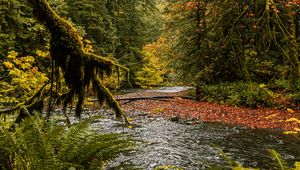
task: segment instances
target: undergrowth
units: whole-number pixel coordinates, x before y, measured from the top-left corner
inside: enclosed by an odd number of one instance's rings
[[[285,161],[279,153],[273,149],[269,149],[268,151],[270,155],[274,162],[273,167],[270,167],[270,169],[287,170],[299,170],[300,168],[300,162],[295,162],[293,167],[289,167]],[[215,145],[213,145],[213,146],[226,161],[230,167],[231,168],[217,167],[219,166],[212,167],[209,169],[214,170],[228,169],[237,170],[259,170],[259,168],[245,167],[241,164],[238,162],[233,160],[225,154],[222,150],[222,149]]]
[[[113,133],[103,134],[91,129],[89,126],[92,120],[86,120],[79,123],[68,128],[59,125],[53,122],[47,122],[39,116],[31,116],[27,118],[13,130],[9,129],[2,121],[0,128],[0,169],[16,169],[20,170],[33,169],[55,170],[64,169],[104,169],[108,162],[116,158],[121,154],[132,150],[134,146],[134,142],[127,137],[121,134]]]
[[[265,87],[266,86],[261,84],[251,83],[247,84],[242,82],[238,82],[236,83],[221,83],[213,85],[206,85],[202,86],[203,97],[202,100],[205,101],[212,102],[216,102],[222,104],[228,104],[236,106],[245,106],[253,108],[261,106],[265,106],[270,107],[274,105],[273,98],[273,93]]]
[[[253,82],[249,83],[241,82],[229,82],[221,83],[210,85],[205,85],[201,86],[201,101],[214,102],[222,104],[227,104],[235,106],[244,106],[252,108],[263,107],[289,107],[296,108],[300,103],[300,94],[298,89],[299,87],[294,88],[289,86],[288,81],[282,80],[278,81],[272,82],[268,84],[255,83]]]

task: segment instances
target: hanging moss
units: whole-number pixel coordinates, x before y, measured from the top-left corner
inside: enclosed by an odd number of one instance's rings
[[[21,103],[16,106],[12,108],[0,110],[0,114],[13,114],[17,113],[18,115],[14,123],[13,123],[11,128],[14,128],[14,124],[17,123],[19,123],[24,119],[35,112],[42,113],[43,108],[44,106],[44,102],[43,102],[46,97],[49,96],[50,91],[45,87],[50,83],[46,83],[37,93],[26,101],[22,103]]]
[[[98,92],[97,96],[100,102],[106,101],[110,107],[111,107],[115,110],[118,117],[123,117],[127,123],[128,123],[124,113],[109,91],[101,82],[100,75],[106,74],[110,75],[114,67],[117,68],[122,68],[128,71],[128,69],[120,65],[114,61],[104,57],[87,52],[84,49],[82,38],[73,26],[69,24],[66,20],[59,16],[50,6],[46,0],[28,0],[33,7],[34,14],[39,21],[45,25],[51,34],[50,53],[57,66],[62,69],[66,82],[70,89],[70,92],[63,97],[64,101],[64,106],[71,102],[74,97],[77,95],[76,114],[79,118],[82,111],[82,106],[84,102],[86,91],[90,83],[94,84],[94,89]]]

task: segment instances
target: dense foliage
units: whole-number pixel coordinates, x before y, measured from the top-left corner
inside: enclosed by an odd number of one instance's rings
[[[300,26],[300,0],[250,0],[246,1],[226,0],[166,0],[158,2],[154,0],[138,0],[130,1],[108,0],[26,0],[1,0],[0,5],[0,106],[0,115],[19,111],[14,120],[9,126],[5,124],[6,116],[0,118],[4,120],[0,127],[0,153],[4,156],[0,157],[0,167],[8,169],[62,169],[71,168],[88,169],[103,168],[107,161],[113,159],[120,153],[127,150],[132,144],[117,134],[96,134],[91,130],[86,130],[88,123],[82,122],[75,126],[68,128],[52,124],[37,116],[25,118],[36,111],[43,113],[43,105],[48,102],[48,119],[54,104],[62,104],[64,113],[68,104],[76,103],[75,114],[80,117],[86,97],[90,92],[96,95],[100,104],[105,103],[115,110],[118,117],[124,116],[126,122],[129,123],[123,111],[107,87],[131,86],[126,80],[127,77],[134,86],[145,87],[158,86],[175,79],[186,84],[196,86],[196,95],[199,100],[226,103],[237,106],[259,107],[284,105],[284,109],[294,108],[299,109],[300,97],[300,65],[299,58]],[[272,150],[273,157],[277,157],[281,169],[283,169],[279,155]],[[120,75],[126,72],[131,74],[121,77]],[[165,166],[160,168],[177,168]]]
[[[290,79],[292,83],[297,84],[299,78],[298,43],[298,4],[284,1],[273,1],[269,0],[263,1],[227,1],[225,2],[216,0],[214,1],[196,0],[194,1],[170,1],[167,10],[168,22],[168,26],[170,33],[170,41],[173,41],[174,47],[172,51],[175,57],[173,65],[180,70],[180,75],[185,77],[191,77],[188,79],[197,82],[212,83],[226,81],[245,81],[268,82],[277,79]]]
[[[153,24],[158,23],[153,19],[159,14],[155,7],[155,1],[144,1],[140,0],[134,1],[81,1],[77,0],[75,1],[69,1],[69,14],[75,24],[81,26],[85,31],[85,37],[89,39],[93,42],[95,48],[95,52],[104,55],[109,55],[115,57],[118,61],[131,69],[130,79],[132,83],[136,85],[137,71],[141,70],[141,66],[144,64],[143,61],[142,50],[144,45],[157,37],[159,33],[159,30],[154,30],[159,26]],[[153,28],[149,27],[153,25]]]
[[[156,43],[148,44],[143,48],[143,54],[144,58],[143,60],[144,64],[142,68],[138,71],[136,73],[137,78],[137,83],[142,87],[156,86],[161,84],[169,80],[166,74],[172,70],[167,68],[168,63],[165,55],[163,54],[169,50],[169,47],[164,43],[166,43],[166,39],[160,36]]]
[[[86,120],[67,128],[54,122],[46,122],[45,119],[38,116],[33,116],[26,119],[17,127],[13,131],[8,128],[13,121],[9,120],[1,123],[0,128],[0,151],[1,155],[0,162],[0,167],[6,169],[48,169],[101,169],[120,154],[125,153],[133,149],[134,143],[127,137],[120,134],[103,134],[93,130],[90,126],[91,120]]]
[[[82,3],[84,8],[78,9],[79,13],[73,12],[80,5],[61,0],[28,0],[27,2],[15,0],[13,1],[1,1],[1,20],[0,27],[1,35],[0,52],[1,104],[5,109],[0,110],[1,118],[1,142],[0,151],[2,155],[0,162],[1,168],[8,169],[101,169],[111,160],[130,148],[133,144],[118,134],[104,134],[86,129],[90,121],[84,121],[75,126],[68,128],[54,124],[50,124],[38,116],[28,116],[34,113],[42,114],[44,105],[47,98],[49,112],[46,119],[49,118],[53,105],[62,102],[65,111],[69,103],[76,102],[76,113],[78,117],[82,111],[85,95],[92,83],[100,104],[106,103],[116,110],[116,114],[125,118],[124,113],[103,83],[103,79],[111,74],[113,70],[119,73],[119,69],[128,70],[111,57],[102,57],[116,54],[117,49],[126,51],[119,58],[132,53],[127,51],[135,51],[142,59],[141,50],[147,40],[140,33],[145,30],[142,10],[146,11],[154,8],[151,1],[136,2],[120,4],[112,1],[98,2],[97,1]],[[104,13],[97,13],[100,7],[109,9],[117,6],[116,11],[106,10],[112,18],[105,18]],[[124,47],[119,45],[126,42],[118,40],[123,37],[130,44]],[[117,29],[121,23],[127,30],[122,34],[123,28]],[[96,11],[91,15],[85,15],[84,11]],[[113,36],[117,31],[121,32],[114,40]],[[130,33],[140,25],[144,25],[132,33]],[[91,40],[93,44],[95,51],[93,51]],[[138,18],[132,20],[133,16]],[[69,18],[73,19],[73,24]],[[6,120],[10,121],[8,125]]]
[[[131,70],[130,79],[132,83],[138,85],[136,72],[142,69],[145,63],[142,51],[144,45],[159,34],[156,32],[151,32],[154,28],[147,30],[147,23],[154,21],[149,12],[156,10],[154,1],[133,1],[129,2],[109,1],[97,2],[99,1],[70,2],[62,0],[49,0],[49,7],[47,1],[28,1],[28,3],[24,3],[17,1],[3,3],[3,8],[8,8],[5,10],[16,10],[15,14],[3,13],[4,19],[8,18],[9,26],[16,25],[22,25],[14,32],[9,32],[11,38],[15,35],[21,35],[21,30],[37,30],[36,26],[41,29],[37,33],[33,31],[24,33],[28,38],[28,47],[15,52],[25,55],[31,54],[38,49],[45,49],[46,53],[49,50],[52,62],[44,62],[42,66],[35,62],[34,65],[43,68],[44,74],[48,76],[51,84],[50,93],[49,110],[51,106],[53,94],[58,95],[57,101],[63,103],[64,107],[75,100],[76,104],[76,115],[80,116],[86,93],[89,90],[91,82],[95,94],[97,95],[101,105],[105,102],[110,106],[115,109],[118,117],[125,115],[105,86],[104,76],[106,78],[112,74],[113,66],[117,67],[116,72],[124,71],[128,72],[128,70],[119,64],[116,60],[128,67]],[[11,65],[6,64],[1,66],[1,77],[9,84],[12,76],[10,69]],[[69,89],[63,94],[59,95],[61,87],[61,77],[59,72],[63,73],[64,80]],[[8,38],[3,44],[15,47],[20,47],[22,42],[17,39],[12,39],[13,45]],[[6,60],[5,58],[10,49],[4,45],[2,61]],[[27,24],[33,27],[32,29],[20,27]],[[147,32],[152,34],[149,38],[145,38]],[[29,43],[34,40],[39,46]],[[56,89],[54,93],[53,84],[56,84]],[[40,38],[44,41],[37,41],[36,37]],[[49,91],[49,87],[45,87],[45,92]],[[22,91],[22,87],[14,90]],[[25,93],[23,99],[27,98]],[[124,70],[119,70],[120,66]],[[28,21],[22,18],[28,18]],[[34,88],[38,89],[38,85]],[[71,19],[75,24],[70,21]]]
[[[128,67],[131,71],[130,77],[132,85],[135,85],[137,76],[135,72],[140,70],[144,64],[143,49],[144,45],[154,42],[160,33],[160,11],[156,9],[155,2],[151,0],[147,1],[130,1],[126,2],[112,1],[79,1],[57,0],[49,0],[51,7],[78,29],[83,37],[91,41],[94,48],[94,53],[106,56],[114,57],[121,63]],[[0,7],[1,13],[0,36],[1,40],[0,47],[0,60],[7,56],[10,50],[14,50],[23,55],[33,55],[35,50],[41,50],[45,51],[49,50],[50,35],[42,23],[36,21],[33,15],[31,7],[22,1],[17,0],[11,1],[1,1]],[[4,74],[1,70],[0,77]],[[125,83],[124,85],[129,85]]]
[[[41,51],[37,51],[36,57],[30,56],[26,56],[20,57],[16,51],[10,51],[3,61],[3,69],[6,69],[7,73],[3,79],[0,83],[0,108],[5,106],[14,105],[26,101],[30,97],[34,95],[48,80],[47,75],[40,70],[37,64],[39,59],[46,58],[47,54]]]
[[[215,100],[221,100],[213,97],[215,94],[208,94],[207,87],[211,85],[223,86],[227,88],[228,82],[232,82],[232,87],[236,87],[235,82],[240,83],[242,87],[243,82],[249,96],[247,96],[245,100],[242,94],[232,98],[239,98],[232,104],[247,103],[249,98],[259,99],[261,98],[253,88],[246,88],[252,84],[264,84],[271,88],[275,92],[283,95],[282,97],[290,99],[291,94],[299,94],[300,67],[299,62],[299,13],[300,9],[298,1],[281,1],[267,0],[237,1],[232,0],[224,1],[215,0],[211,1],[203,0],[183,0],[179,1],[167,0],[165,6],[165,10],[163,16],[165,22],[164,33],[166,40],[165,46],[170,48],[162,54],[168,57],[169,67],[176,71],[179,79],[189,84],[194,84],[197,88],[197,98],[205,99],[205,96],[209,96]],[[275,89],[277,82],[287,82],[289,87],[284,89]],[[230,88],[230,93],[234,93],[240,88]],[[269,103],[269,98],[262,103]],[[261,105],[260,101],[253,105]]]

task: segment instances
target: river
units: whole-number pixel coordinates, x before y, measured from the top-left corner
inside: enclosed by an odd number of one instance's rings
[[[174,122],[160,117],[153,117],[149,115],[138,113],[132,113],[131,116],[133,128],[124,128],[121,122],[115,121],[111,118],[112,114],[106,118],[98,119],[92,126],[105,132],[118,132],[132,135],[137,139],[143,141],[138,146],[138,150],[132,154],[120,157],[116,162],[130,162],[140,166],[143,169],[151,170],[160,165],[174,165],[188,170],[207,169],[215,165],[226,166],[227,164],[224,159],[212,144],[219,147],[232,159],[246,166],[257,167],[263,169],[271,169],[275,166],[268,152],[268,149],[274,149],[279,152],[282,156],[291,166],[295,160],[300,160],[300,142],[289,136],[283,135],[281,130],[277,129],[248,129],[243,127],[231,126],[220,123],[207,123],[203,122],[193,125],[185,121]]]
[[[111,111],[103,110],[90,110],[89,115],[103,115],[104,117],[97,119],[91,126],[101,132],[116,132],[133,135],[135,139],[140,141],[137,146],[137,150],[129,155],[121,155],[113,164],[128,162],[138,165],[142,169],[151,170],[161,165],[172,165],[189,170],[208,169],[216,165],[224,167],[229,165],[213,145],[217,146],[222,149],[227,156],[245,166],[263,169],[273,169],[275,163],[270,156],[268,149],[274,149],[280,153],[291,167],[295,161],[300,161],[300,140],[297,140],[292,136],[283,135],[283,132],[279,129],[249,129],[244,127],[227,125],[220,123],[212,123],[200,122],[193,124],[188,121],[181,120],[177,121],[171,121],[161,117],[156,117],[140,112],[128,113],[132,123],[133,128],[127,128],[120,122],[113,120],[114,115]],[[176,92],[188,89],[191,87],[166,87],[156,89],[146,90],[147,92]],[[138,92],[145,91],[145,90],[127,89],[123,93]]]

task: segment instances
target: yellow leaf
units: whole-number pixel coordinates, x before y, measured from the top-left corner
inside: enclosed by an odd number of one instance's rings
[[[287,120],[286,121],[286,122],[290,122],[294,121],[300,124],[300,120],[296,118],[291,118]]]
[[[232,170],[257,170],[259,169],[251,168],[247,168],[240,166],[236,166],[238,167],[232,167]]]
[[[11,64],[13,63],[6,61],[8,62],[3,62],[4,66],[9,69],[14,68],[14,64]]]
[[[270,115],[264,118],[268,119],[272,118],[278,115],[279,114],[274,114]]]
[[[162,113],[164,110],[164,108],[154,108],[153,111],[155,113]]]
[[[18,57],[18,53],[12,50],[12,51],[9,52],[7,58],[15,59],[16,57],[17,55]]]
[[[20,65],[23,70],[28,69],[29,69],[33,66],[32,65],[28,63],[25,63]]]
[[[47,56],[49,54],[40,50],[37,50],[36,53],[39,57],[43,57],[43,58]]]
[[[293,110],[289,108],[287,108],[287,111],[290,113],[294,113],[294,110]]]
[[[285,131],[284,134],[287,135],[294,134],[298,134],[298,132],[294,131]]]
[[[293,130],[297,132],[300,132],[300,128],[294,128]]]
[[[88,44],[91,44],[91,41],[87,39],[85,39],[84,42]]]
[[[259,87],[262,88],[266,87],[266,85],[264,84],[260,84]]]
[[[129,124],[128,128],[131,129],[134,127],[130,125]]]
[[[295,162],[295,168],[296,166],[295,170],[299,170],[300,168],[300,162]]]
[[[12,61],[17,65],[18,65],[18,66],[22,64],[22,61],[20,59],[16,58]]]
[[[128,118],[129,123],[130,122],[134,120],[133,118]]]
[[[25,56],[27,57],[22,57],[21,61],[22,59],[22,61],[27,63],[31,63],[35,61],[35,58],[31,56]]]

